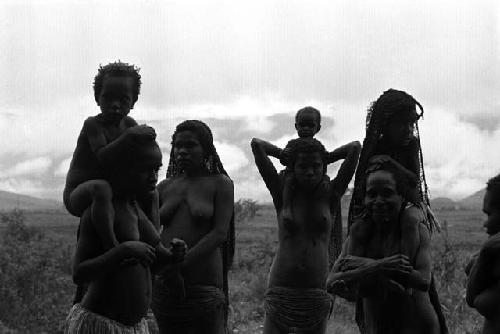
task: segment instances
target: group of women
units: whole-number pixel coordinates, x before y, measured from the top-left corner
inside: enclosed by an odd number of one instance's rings
[[[324,333],[333,305],[333,294],[356,302],[356,320],[362,333],[419,333],[434,334],[447,332],[432,278],[430,250],[430,234],[437,225],[429,208],[417,122],[423,112],[419,103],[407,93],[390,89],[373,103],[368,114],[366,135],[362,149],[357,141],[334,150],[337,160],[344,159],[336,177],[330,180],[326,173],[331,155],[320,142],[311,136],[292,140],[286,146],[286,172],[278,173],[270,159],[273,146],[264,140],[253,139],[251,145],[257,167],[272,197],[277,214],[279,243],[270,271],[268,286],[264,299],[266,314],[263,333]],[[218,156],[209,127],[201,121],[189,120],[178,125],[172,137],[172,146],[166,179],[157,184],[161,242],[166,245],[176,238],[184,239],[188,250],[177,270],[159,270],[153,281],[151,306],[161,333],[226,333],[228,312],[228,272],[234,253],[233,185]],[[333,223],[339,216],[341,199],[357,168],[349,216],[349,232],[346,241],[341,245],[341,232]],[[290,195],[284,196],[285,174],[293,175],[293,186],[288,188]],[[283,218],[284,205],[291,207],[291,217]]]

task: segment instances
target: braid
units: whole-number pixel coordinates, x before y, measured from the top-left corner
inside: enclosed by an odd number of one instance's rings
[[[213,142],[213,136],[210,128],[204,122],[197,120],[187,120],[178,124],[172,136],[170,158],[166,175],[167,179],[181,175],[182,171],[175,162],[174,150],[173,148],[176,136],[180,131],[192,131],[197,135],[206,157],[206,167],[209,175],[215,175],[222,174],[231,179],[224,168]],[[221,246],[223,265],[223,289],[226,297],[225,318],[226,330],[229,311],[228,280],[228,272],[233,262],[235,250],[235,234],[234,209],[230,221],[226,242],[225,240]]]
[[[348,218],[348,226],[350,227],[355,217],[363,213],[363,194],[362,189],[366,171],[369,161],[376,153],[378,143],[383,136],[384,132],[391,119],[395,116],[404,116],[406,112],[410,116],[412,112],[416,114],[414,133],[413,134],[416,140],[416,144],[418,148],[420,175],[417,176],[419,180],[418,185],[420,198],[425,204],[429,205],[428,189],[425,177],[418,125],[418,120],[423,116],[424,110],[421,104],[412,96],[406,92],[393,89],[389,89],[379,96],[377,100],[371,103],[368,109],[366,120],[366,133],[355,176],[354,186]],[[420,113],[416,113],[415,106],[418,106]]]

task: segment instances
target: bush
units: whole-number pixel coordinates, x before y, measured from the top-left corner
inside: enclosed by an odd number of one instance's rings
[[[235,219],[239,222],[246,221],[254,218],[259,208],[257,202],[251,199],[239,199],[234,205]]]
[[[23,212],[16,210],[9,213],[0,213],[0,220],[4,234],[0,240],[0,323],[7,328],[15,328],[23,333],[56,333],[61,332],[61,325],[71,305],[71,297],[74,288],[71,279],[71,252],[69,247],[60,241],[47,238],[40,228],[25,226]]]

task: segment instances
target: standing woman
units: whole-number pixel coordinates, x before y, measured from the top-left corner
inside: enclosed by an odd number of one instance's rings
[[[331,181],[326,175],[327,153],[324,147],[318,140],[311,138],[300,138],[289,141],[286,148],[290,157],[287,168],[295,179],[295,185],[289,198],[292,211],[292,219],[283,219],[283,196],[284,178],[278,173],[269,158],[277,149],[274,145],[262,140],[254,138],[251,144],[256,164],[263,179],[272,196],[277,215],[279,244],[271,268],[265,299],[266,315],[264,325],[264,334],[276,334],[293,332],[325,334],[327,319],[332,307],[332,299],[326,291],[326,282],[329,265],[328,253],[330,234],[333,222],[332,216],[354,173],[360,149],[360,142],[353,142],[338,148],[330,154],[344,160],[339,170],[336,178]]]
[[[160,221],[163,228],[161,239],[168,242],[175,238],[183,237],[188,246],[188,251],[180,268],[168,268],[154,280],[152,308],[161,333],[195,333],[218,334],[227,333],[228,297],[227,273],[234,254],[234,193],[233,184],[223,167],[215,148],[211,131],[205,123],[197,120],[188,120],[178,124],[172,138],[172,146],[166,179],[158,185],[160,204]]]

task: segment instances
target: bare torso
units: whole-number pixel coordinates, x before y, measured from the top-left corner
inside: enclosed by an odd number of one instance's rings
[[[163,244],[168,244],[174,238],[181,238],[186,242],[189,250],[195,245],[213,229],[215,209],[215,199],[217,187],[217,179],[220,175],[189,177],[178,177],[174,179],[163,181],[159,186],[161,208],[160,206],[161,223],[164,227],[161,237]],[[221,288],[223,284],[222,269],[222,255],[220,247],[208,253],[203,255],[203,259],[183,268],[182,275],[186,285],[209,285]]]
[[[398,291],[390,290],[377,282],[378,286],[373,286],[370,292],[363,299],[363,311],[366,326],[369,334],[377,334],[388,333],[388,329],[397,330],[393,333],[410,334],[435,334],[439,333],[439,323],[436,312],[431,304],[428,291],[420,291],[416,289],[412,289],[410,294],[406,291]],[[366,258],[379,259],[388,257],[401,253],[401,238],[399,233],[386,234],[374,233],[370,239],[366,247]],[[391,278],[402,283],[401,277],[391,276]],[[409,259],[414,267],[415,266],[416,258]]]
[[[324,290],[328,273],[328,247],[329,237],[332,226],[332,219],[330,209],[331,202],[328,197],[317,199],[309,193],[296,191],[293,201],[293,222],[285,223],[281,216],[282,208],[277,206],[279,235],[279,245],[271,269],[269,280],[269,286],[279,286],[305,288],[320,288]]]
[[[115,271],[97,280],[91,282],[87,293],[82,301],[82,306],[93,312],[127,325],[132,325],[140,321],[147,313],[151,297],[151,276],[149,267],[142,264],[137,263],[121,266]],[[145,241],[140,236],[141,224],[153,225],[149,222],[138,218],[137,210],[141,209],[134,203],[115,200],[115,233],[119,242],[135,240]],[[88,209],[82,218],[81,229],[82,237],[91,241],[88,245],[89,252],[97,256],[104,252],[103,247],[95,242],[98,237],[89,219]]]

